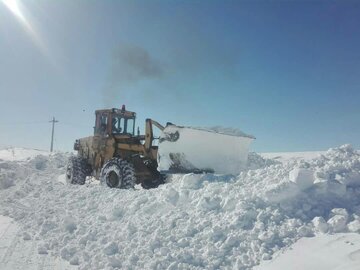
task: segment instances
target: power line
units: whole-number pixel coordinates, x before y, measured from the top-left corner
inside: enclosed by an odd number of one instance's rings
[[[53,145],[54,133],[54,129],[55,123],[59,122],[57,119],[56,121],[54,116],[53,119],[50,121],[48,122],[52,123],[52,132],[51,141],[50,152],[54,151],[53,150]]]

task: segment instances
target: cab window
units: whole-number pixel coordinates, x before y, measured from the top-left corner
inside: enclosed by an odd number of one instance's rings
[[[124,119],[122,117],[118,116],[113,116],[112,121],[112,133],[115,134],[119,134],[124,133]]]
[[[128,134],[134,135],[134,119],[127,119],[126,130]]]
[[[97,129],[97,133],[103,134],[106,133],[108,121],[108,117],[107,114],[102,114],[97,117],[99,117]]]
[[[129,134],[133,135],[134,129],[134,119],[127,119],[120,116],[113,116],[112,121],[112,134]]]

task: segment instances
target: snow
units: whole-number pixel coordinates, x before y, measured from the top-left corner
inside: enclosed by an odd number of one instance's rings
[[[158,158],[160,171],[179,171],[184,172],[205,171],[223,174],[237,174],[246,167],[249,146],[253,139],[252,137],[236,136],[203,129],[184,127],[180,127],[173,125],[168,125],[163,131],[159,140],[159,145]]]
[[[0,149],[0,160],[13,161],[23,161],[28,160],[37,156],[40,155],[48,156],[49,152],[41,150],[22,148],[16,148],[8,147],[6,148]]]
[[[248,168],[236,175],[220,174],[172,174],[167,177],[167,183],[156,189],[145,190],[138,187],[134,190],[110,189],[100,185],[94,185],[88,182],[83,186],[66,185],[58,180],[62,180],[68,155],[60,153],[18,161],[5,160],[0,163],[0,177],[10,174],[13,184],[5,189],[0,189],[0,215],[10,217],[21,230],[21,234],[16,237],[17,245],[27,245],[32,263],[39,258],[60,258],[66,262],[66,267],[74,266],[79,269],[251,269],[261,263],[261,268],[268,261],[275,263],[285,250],[295,249],[298,243],[312,243],[299,249],[305,252],[313,247],[324,249],[323,262],[317,261],[312,255],[316,250],[307,252],[314,264],[328,266],[329,261],[341,262],[340,258],[356,258],[343,267],[354,266],[353,262],[359,259],[357,238],[360,227],[360,155],[349,144],[320,153],[314,159],[290,158],[281,162],[277,159],[267,159],[255,153],[249,153]],[[27,259],[13,255],[11,245],[7,245],[2,251],[0,269],[12,269],[16,265],[26,266]],[[344,235],[353,245],[345,246],[341,251],[330,259],[326,259],[325,252],[334,252],[334,246],[344,247],[343,241],[337,241],[327,249],[328,237],[337,237]],[[283,263],[287,266],[268,269],[294,269],[291,260]],[[45,263],[42,269],[52,269],[51,263]]]
[[[12,219],[8,217],[0,215],[0,270],[27,269],[31,270],[46,269],[70,270],[75,268],[69,265],[67,261],[57,257],[51,256],[47,254],[47,248],[40,245],[38,247],[36,242],[32,241],[30,234],[26,233],[27,232],[22,233],[21,225],[17,223]]]
[[[314,182],[314,172],[311,170],[306,169],[302,168],[294,168],[289,174],[289,180],[295,183],[299,188],[299,189],[304,190],[312,186]]]
[[[313,238],[304,238],[295,243],[292,247],[284,252],[279,252],[273,260],[269,262],[264,262],[261,266],[253,268],[256,270],[287,270],[289,269],[296,270],[353,270],[360,269],[360,234],[350,233],[346,234],[342,233],[341,234],[329,235],[319,235]]]
[[[315,228],[315,232],[320,233],[324,233],[328,232],[329,228],[328,224],[327,223],[323,217],[316,217],[312,220],[313,224],[314,228]]]

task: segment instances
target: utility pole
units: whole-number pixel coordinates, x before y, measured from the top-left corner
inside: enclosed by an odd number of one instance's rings
[[[54,151],[53,150],[53,145],[54,133],[54,129],[55,123],[59,122],[57,119],[56,121],[54,116],[53,119],[50,121],[48,121],[52,123],[52,130],[51,143],[50,152]]]

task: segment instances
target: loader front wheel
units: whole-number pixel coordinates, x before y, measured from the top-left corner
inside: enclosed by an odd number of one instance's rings
[[[71,158],[70,156],[66,169],[66,179],[67,183],[72,184],[84,185],[86,179],[88,168],[87,164],[86,164],[85,160],[79,157],[72,156]]]
[[[100,176],[100,180],[102,184],[107,186],[111,188],[115,188],[128,189],[134,188],[136,180],[134,168],[132,164],[127,161],[120,158],[112,158],[105,163],[101,171]]]

